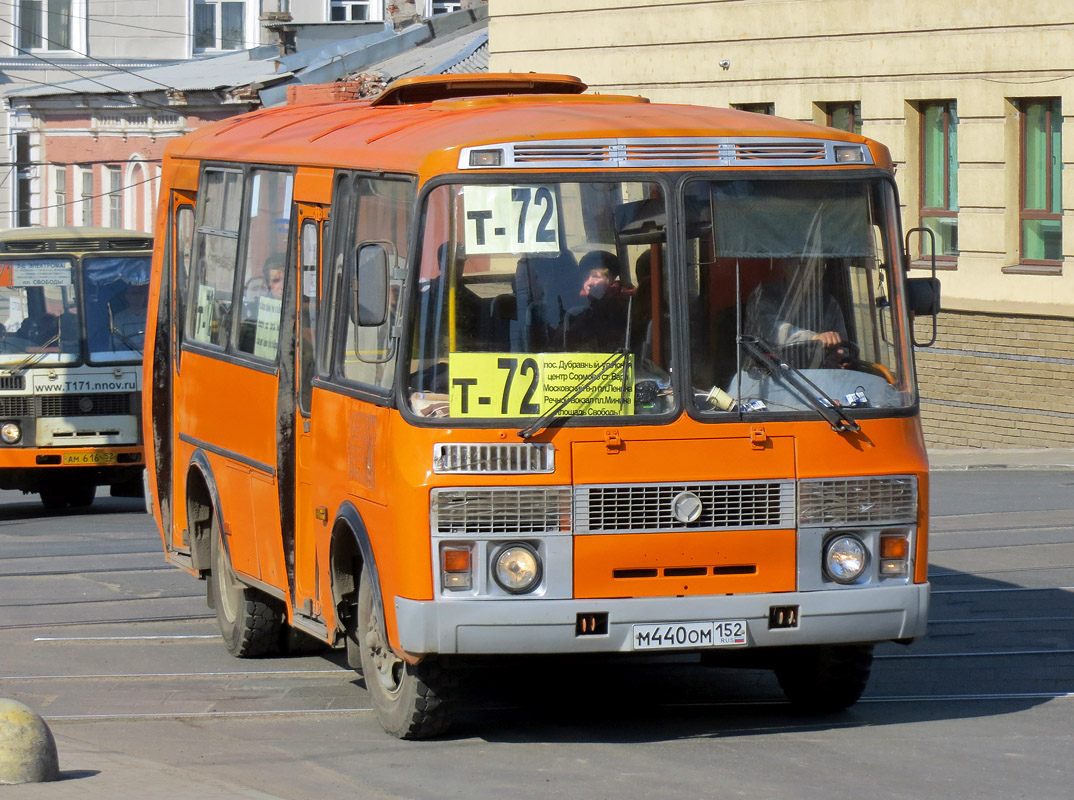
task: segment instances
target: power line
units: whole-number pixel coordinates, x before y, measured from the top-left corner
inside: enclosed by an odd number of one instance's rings
[[[161,83],[132,70],[112,64],[72,48],[65,48],[72,52],[98,63],[118,71],[133,75],[168,90],[173,90],[174,87]],[[23,33],[25,29],[5,19],[1,20],[13,29]],[[43,40],[51,44],[59,45],[55,41],[42,36]],[[20,49],[13,44],[14,49],[32,56],[36,55]]]
[[[150,177],[143,180],[134,182],[126,185],[117,190],[104,192],[92,195],[81,196],[77,199],[68,201],[64,203],[59,203],[22,209],[17,210],[30,212],[35,211],[43,211],[55,208],[62,208],[77,205],[100,198],[123,193],[126,189],[135,187],[158,180],[158,177]]]

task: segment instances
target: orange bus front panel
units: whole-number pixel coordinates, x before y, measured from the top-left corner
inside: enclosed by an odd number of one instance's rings
[[[597,598],[708,595],[793,591],[796,587],[796,536],[794,530],[753,530],[747,531],[700,532],[621,535],[592,535],[575,537],[575,598]]]

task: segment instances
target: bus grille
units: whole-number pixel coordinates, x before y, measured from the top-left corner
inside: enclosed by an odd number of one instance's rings
[[[744,482],[583,486],[575,489],[575,531],[580,534],[610,533],[793,528],[795,516],[794,481]],[[685,491],[694,494],[701,503],[701,514],[694,522],[683,522],[675,517],[673,511],[674,500]]]
[[[99,393],[93,394],[54,396],[41,396],[41,417],[50,417],[126,415],[132,413],[132,395],[120,393]]]
[[[152,238],[148,237],[64,237],[62,238],[20,239],[0,243],[0,252],[19,253],[69,252],[98,251],[149,251],[152,247]]]
[[[434,489],[431,498],[431,519],[433,535],[441,536],[510,536],[570,531],[571,514],[570,489],[563,487],[530,487],[525,488],[461,489]]]
[[[517,474],[550,473],[554,471],[554,447],[550,444],[507,443],[503,444],[438,444],[434,446],[434,472],[441,474]]]
[[[7,417],[30,417],[33,413],[33,398],[29,397],[0,397],[0,416]]]
[[[657,167],[680,168],[754,166],[833,166],[839,163],[836,159],[836,147],[860,149],[862,160],[855,163],[872,164],[872,157],[867,147],[860,144],[819,139],[756,137],[673,138],[537,141],[515,142],[465,148],[461,154],[459,165],[460,169],[476,168],[470,164],[470,151],[500,150],[502,154],[500,168],[634,168]]]
[[[0,390],[11,391],[21,391],[25,390],[25,375],[5,375],[0,377]]]
[[[799,489],[799,521],[801,525],[845,525],[913,523],[917,515],[917,481],[915,475],[878,477],[802,480]]]

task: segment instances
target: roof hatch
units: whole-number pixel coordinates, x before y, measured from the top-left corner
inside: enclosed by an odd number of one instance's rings
[[[469,97],[529,94],[581,94],[588,86],[578,78],[570,75],[527,73],[482,73],[472,74],[418,76],[395,81],[372,101],[372,106],[401,105],[428,103],[438,100]]]

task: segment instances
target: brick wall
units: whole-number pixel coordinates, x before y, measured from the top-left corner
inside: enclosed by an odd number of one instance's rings
[[[924,434],[929,447],[993,447],[1017,449],[1044,447],[1074,447],[1074,319],[995,315],[944,311],[938,317],[938,339],[933,347],[916,351]],[[931,318],[917,322],[918,338],[926,340],[931,334]]]

